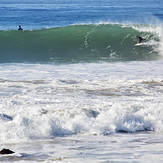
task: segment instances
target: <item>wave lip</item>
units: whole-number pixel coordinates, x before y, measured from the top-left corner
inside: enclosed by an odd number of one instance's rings
[[[60,62],[87,62],[110,61],[124,61],[147,60],[153,60],[157,59],[162,52],[162,48],[160,48],[162,44],[160,33],[162,29],[161,28],[159,33],[155,33],[151,30],[148,30],[148,25],[146,28],[141,24],[139,29],[136,25],[108,24],[103,24],[99,23],[101,24],[74,25],[63,27],[59,27],[47,29],[28,31],[0,31],[0,47],[1,63],[8,62]],[[141,35],[144,39],[146,43],[146,47],[135,47],[136,39],[136,35]],[[152,29],[155,27],[151,27]]]

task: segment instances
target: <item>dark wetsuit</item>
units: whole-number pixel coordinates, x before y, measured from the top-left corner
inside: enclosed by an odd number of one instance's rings
[[[142,43],[143,39],[142,37],[138,36],[137,39],[138,39],[138,43]]]
[[[20,26],[18,29],[19,30],[23,30]]]

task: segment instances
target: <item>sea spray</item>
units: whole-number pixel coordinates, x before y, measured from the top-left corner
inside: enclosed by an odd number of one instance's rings
[[[158,23],[157,25],[132,25],[132,28],[140,32],[143,32],[142,35],[144,38],[147,46],[152,46],[153,48],[153,50],[158,52],[160,56],[163,56],[163,27],[162,23]],[[148,32],[152,34],[153,35],[144,34],[144,32]]]

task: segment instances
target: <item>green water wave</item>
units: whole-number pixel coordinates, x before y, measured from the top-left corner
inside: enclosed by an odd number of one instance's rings
[[[104,61],[108,62],[117,61],[124,61],[147,60],[152,60],[157,58],[158,52],[154,50],[152,46],[140,47],[135,47],[136,39],[136,35],[140,35],[144,37],[148,36],[148,40],[153,39],[154,35],[148,31],[149,32],[141,32],[128,26],[124,26],[119,24],[99,24],[97,25],[92,24],[88,25],[72,25],[70,26],[45,29],[29,31],[13,31],[15,30],[7,31],[0,31],[0,63],[15,62],[31,62],[29,63],[42,62],[66,63],[79,62],[95,62]]]

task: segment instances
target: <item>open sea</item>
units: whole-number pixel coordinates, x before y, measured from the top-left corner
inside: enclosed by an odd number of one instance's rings
[[[0,155],[0,162],[37,163],[37,162],[50,163],[54,162],[63,163],[163,163],[163,0],[128,0],[0,0],[0,150],[6,148],[16,152],[10,155]],[[136,35],[143,37],[143,46],[134,46],[137,42]],[[24,30],[17,31],[20,24]]]

